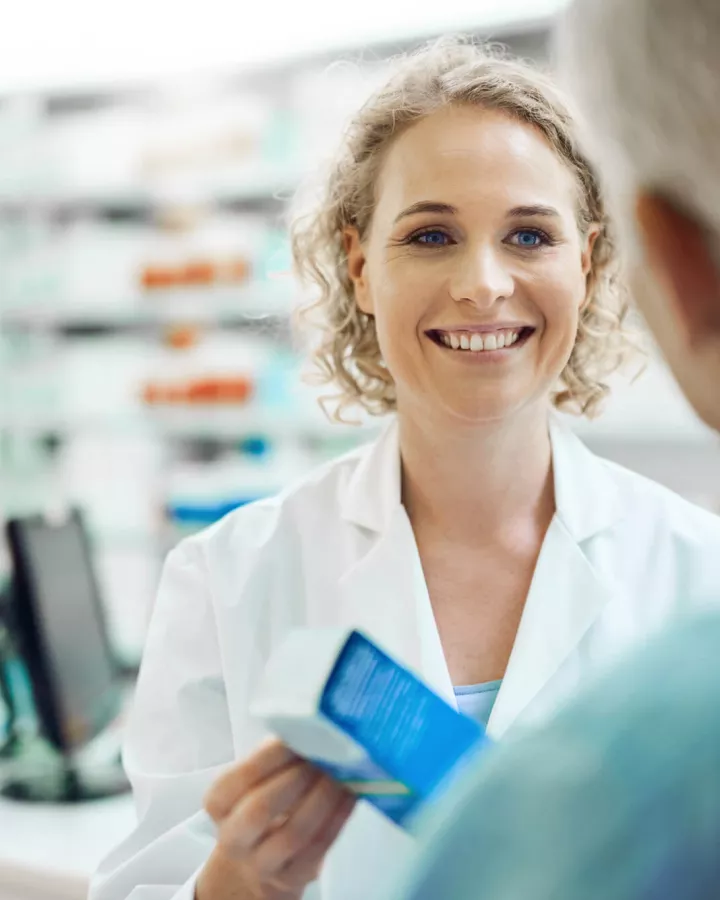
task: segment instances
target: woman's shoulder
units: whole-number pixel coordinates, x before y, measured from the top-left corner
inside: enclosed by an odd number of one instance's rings
[[[688,540],[696,546],[708,543],[715,547],[720,555],[720,517],[705,506],[680,495],[668,487],[616,463],[603,459],[602,463],[617,487],[624,503],[625,519],[631,528],[636,527],[640,521],[654,523],[655,528],[672,534],[679,540]]]
[[[256,550],[267,544],[283,529],[301,529],[311,517],[314,522],[324,518],[329,529],[339,521],[341,506],[346,487],[358,467],[371,451],[375,441],[362,445],[313,469],[275,495],[247,504],[231,512],[182,544],[193,545],[205,555],[225,554],[230,548],[235,554],[243,547]]]

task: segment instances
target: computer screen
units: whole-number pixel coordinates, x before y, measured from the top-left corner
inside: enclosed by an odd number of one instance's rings
[[[106,727],[118,713],[122,697],[119,674],[109,645],[104,617],[82,518],[78,512],[74,512],[58,524],[39,517],[16,519],[7,524],[14,571],[15,599],[14,605],[15,624],[33,685],[39,714],[49,738],[65,753],[84,745]]]

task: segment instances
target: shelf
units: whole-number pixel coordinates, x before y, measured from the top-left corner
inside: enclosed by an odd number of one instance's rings
[[[63,439],[75,435],[93,433],[115,436],[136,436],[159,437],[176,440],[234,442],[252,434],[265,434],[277,439],[295,438],[325,440],[369,439],[378,432],[380,425],[367,422],[356,426],[329,422],[319,415],[315,416],[296,414],[261,412],[250,409],[218,408],[189,408],[174,409],[166,407],[153,409],[126,416],[95,416],[78,418],[10,419],[0,420],[0,429],[19,436],[53,439]]]
[[[153,408],[133,414],[114,416],[90,416],[35,419],[9,418],[0,421],[0,429],[19,436],[62,440],[75,435],[92,433],[122,437],[148,436],[181,441],[212,441],[231,443],[253,434],[265,434],[277,439],[295,438],[325,440],[370,439],[381,429],[383,422],[365,421],[356,426],[330,422],[319,415],[265,411],[228,407],[209,407],[176,408],[167,406]],[[584,442],[594,449],[616,446],[647,452],[659,451],[663,452],[706,449],[716,452],[720,451],[720,439],[717,434],[699,423],[681,427],[649,427],[646,422],[639,428],[623,427],[616,423],[601,427],[570,420],[570,426]]]
[[[194,182],[191,174],[182,178],[183,188],[177,189],[178,176],[168,176],[165,186],[159,178],[156,183],[139,186],[130,185],[100,190],[84,189],[47,188],[38,196],[31,193],[0,193],[0,214],[14,214],[28,212],[60,216],[87,215],[118,215],[149,220],[157,211],[178,206],[242,207],[249,205],[286,202],[301,183],[306,173],[276,166],[265,166],[251,170],[237,178],[221,177],[198,178]]]
[[[147,411],[145,418],[147,430],[169,437],[180,439],[232,440],[253,433],[269,434],[278,438],[298,436],[321,439],[342,439],[356,436],[360,439],[376,433],[378,427],[367,424],[355,426],[329,422],[324,417],[288,413],[280,410],[276,412],[217,408],[158,408]]]
[[[66,332],[131,330],[151,326],[165,326],[184,321],[206,326],[227,327],[287,323],[297,300],[297,292],[291,279],[279,278],[275,281],[236,288],[217,288],[155,291],[144,296],[111,303],[66,305],[38,305],[0,309],[0,327],[29,330],[38,329]]]

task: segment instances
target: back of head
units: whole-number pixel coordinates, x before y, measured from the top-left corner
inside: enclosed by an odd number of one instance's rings
[[[593,152],[601,156],[617,189],[639,186],[660,189],[694,211],[720,236],[720,156],[717,151],[720,128],[720,108],[717,104],[720,93],[720,3],[710,0],[577,0],[572,6],[560,33],[560,60],[567,84],[582,103],[593,138]]]
[[[596,159],[617,206],[625,245],[631,252],[637,298],[685,392],[702,417],[715,428],[720,428],[720,396],[714,388],[720,375],[720,156],[717,149],[720,132],[720,54],[720,4],[715,0],[575,0],[558,31],[557,53],[563,80],[579,101],[587,119],[590,153]],[[647,283],[638,271],[649,266],[655,273],[654,283]]]

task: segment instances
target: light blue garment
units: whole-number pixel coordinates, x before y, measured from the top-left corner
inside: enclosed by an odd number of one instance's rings
[[[484,727],[487,725],[502,682],[501,680],[465,686],[455,686],[454,691],[459,711],[465,715],[473,719]]]
[[[489,749],[420,823],[416,868],[402,886],[389,893],[392,900],[658,900],[711,900],[720,894],[720,614],[709,614],[665,632],[573,700],[549,725],[533,733],[507,738]]]

